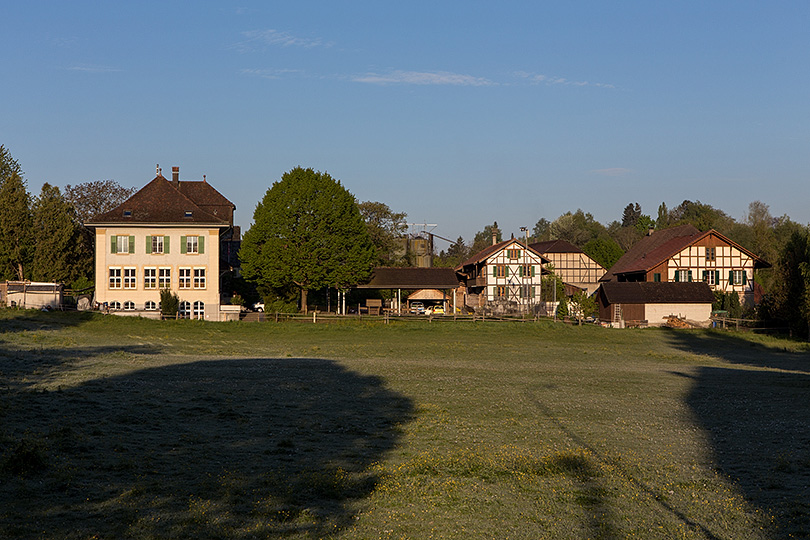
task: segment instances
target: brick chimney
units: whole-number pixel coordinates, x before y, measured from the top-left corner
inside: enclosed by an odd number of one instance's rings
[[[179,187],[179,166],[173,166],[172,169],[172,183],[173,183],[175,187]]]

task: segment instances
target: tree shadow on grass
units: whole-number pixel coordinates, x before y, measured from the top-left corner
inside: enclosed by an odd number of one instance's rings
[[[789,353],[782,349],[764,346],[730,334],[708,333],[687,333],[674,331],[670,333],[672,343],[678,348],[692,353],[716,357],[729,363],[729,367],[700,366],[695,373],[676,373],[695,380],[687,401],[712,445],[716,469],[735,483],[747,499],[768,516],[773,516],[773,537],[805,537],[810,535],[810,353]]]
[[[48,392],[24,390],[10,393],[2,420],[5,431],[30,442],[23,456],[32,467],[19,467],[5,459],[0,497],[0,536],[70,538],[105,537],[218,538],[319,537],[348,528],[364,497],[373,491],[380,477],[375,465],[399,442],[401,424],[411,420],[412,401],[387,389],[381,379],[352,372],[334,362],[317,359],[250,359],[205,361],[148,369],[121,376],[93,380],[72,388]]]

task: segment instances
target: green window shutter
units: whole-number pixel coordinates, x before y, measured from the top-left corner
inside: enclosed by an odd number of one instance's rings
[[[134,235],[130,235],[129,238],[129,248],[128,252],[131,254],[135,254],[135,239]]]
[[[164,236],[164,253],[169,255],[170,251],[170,236],[166,235],[168,236]]]
[[[692,270],[688,270],[688,282],[692,282],[693,280],[692,274]]]
[[[493,265],[493,274],[492,272],[493,277],[497,277],[497,265]]]
[[[182,254],[186,254],[187,252],[187,237],[185,236],[181,236],[180,239],[180,253]]]
[[[721,271],[717,270],[715,272],[715,285],[718,286],[719,286],[720,280],[720,272]]]
[[[531,277],[535,277],[535,266],[532,265],[530,268],[531,268]],[[532,290],[533,292],[533,289]]]
[[[504,275],[505,277],[509,277],[509,268],[508,266],[504,266]]]
[[[198,239],[198,251],[200,254],[204,254],[204,236],[199,236]]]
[[[152,252],[152,238],[151,234],[146,236],[145,249],[145,253],[147,254],[151,254]]]
[[[675,278],[675,282],[679,282],[680,280],[680,271],[678,270],[676,270],[674,277]]]
[[[708,271],[704,270],[702,272],[702,280],[703,282],[707,282],[708,280]]]
[[[734,285],[734,279],[733,270],[730,270],[729,273],[729,277],[728,279],[729,285]]]
[[[523,267],[522,264],[519,268],[519,277],[523,277],[524,275]]]
[[[742,285],[746,285],[747,281],[747,274],[743,269],[742,274]]]
[[[116,251],[117,241],[117,236],[113,235],[109,238],[111,238],[111,253],[114,254],[118,251]]]

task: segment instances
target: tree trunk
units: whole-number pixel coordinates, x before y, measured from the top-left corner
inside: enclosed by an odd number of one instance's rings
[[[307,308],[307,290],[303,288],[301,290],[301,312],[305,314],[307,314],[308,313]]]
[[[19,279],[20,281],[24,281],[24,276],[23,267],[22,263],[18,263],[18,273]]]

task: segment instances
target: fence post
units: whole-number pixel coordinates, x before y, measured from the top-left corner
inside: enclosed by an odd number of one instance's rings
[[[316,324],[317,322],[317,312],[315,311],[313,311],[313,324]]]

